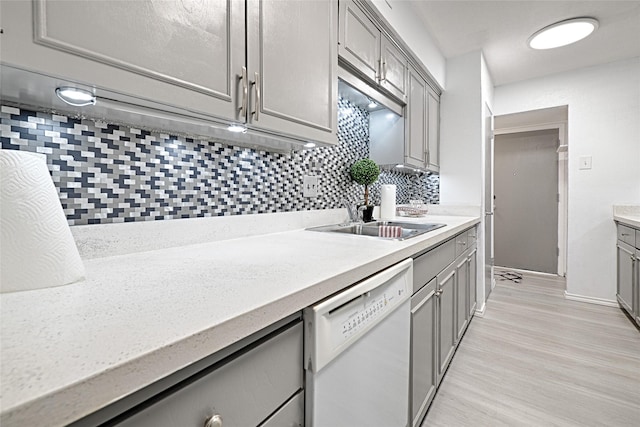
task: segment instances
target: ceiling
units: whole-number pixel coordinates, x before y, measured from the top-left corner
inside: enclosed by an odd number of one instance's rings
[[[409,0],[446,59],[482,49],[495,86],[575,69],[640,56],[640,0],[614,1],[550,1],[546,0],[532,1],[513,0],[501,1],[455,1]],[[536,31],[553,23],[574,17],[595,17],[599,22],[599,29],[589,37],[573,45],[538,52],[528,47],[527,40]]]

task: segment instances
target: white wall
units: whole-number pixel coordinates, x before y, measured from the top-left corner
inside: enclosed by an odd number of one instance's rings
[[[400,0],[372,0],[373,4],[383,16],[426,67],[438,84],[444,88],[446,83],[445,68],[446,61],[444,57],[416,13],[413,8],[412,1]]]
[[[481,51],[471,53],[447,60],[446,67],[447,90],[441,96],[440,163],[440,203],[444,205],[466,205],[479,206],[484,213],[484,176],[485,128],[484,124],[485,104],[492,108],[493,98],[493,83]],[[484,246],[484,227],[480,225],[478,239],[478,310],[484,310],[484,265],[485,261]]]
[[[616,288],[615,227],[612,217],[612,205],[640,205],[640,58],[632,59],[497,87],[494,96],[494,114],[498,115],[564,105],[568,105],[568,241],[567,294],[614,301]],[[592,170],[578,170],[579,156],[592,156]]]
[[[440,203],[452,205],[469,205],[480,206],[482,202],[482,157],[483,127],[481,75],[481,52],[477,51],[447,60],[447,88],[441,97],[440,162]]]

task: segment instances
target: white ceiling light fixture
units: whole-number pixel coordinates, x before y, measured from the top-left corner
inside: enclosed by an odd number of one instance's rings
[[[550,49],[568,45],[576,42],[585,38],[591,34],[598,28],[599,24],[595,18],[585,17],[575,18],[558,22],[548,26],[534,33],[528,40],[528,45],[532,48],[538,50]]]
[[[95,105],[96,101],[96,96],[91,92],[89,90],[71,87],[58,87],[55,91],[57,96],[63,101],[68,104],[74,106],[80,106]]]

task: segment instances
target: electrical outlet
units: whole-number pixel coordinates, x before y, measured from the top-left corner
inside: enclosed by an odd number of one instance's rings
[[[303,181],[303,196],[308,198],[313,197],[317,197],[318,191],[318,176],[304,176]]]

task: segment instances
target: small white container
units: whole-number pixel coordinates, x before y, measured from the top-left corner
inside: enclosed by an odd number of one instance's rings
[[[381,195],[380,220],[391,220],[395,218],[396,212],[396,185],[389,184],[381,185]]]

